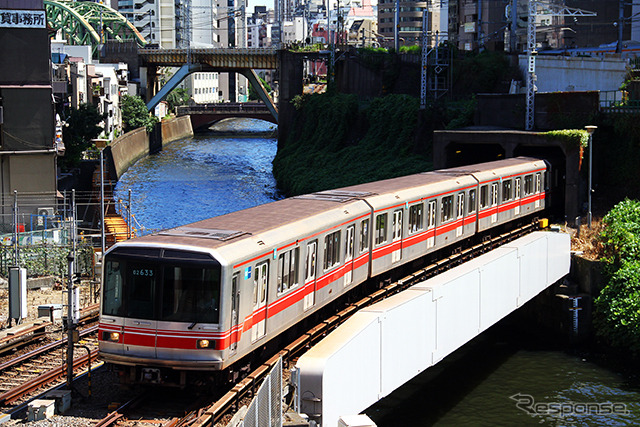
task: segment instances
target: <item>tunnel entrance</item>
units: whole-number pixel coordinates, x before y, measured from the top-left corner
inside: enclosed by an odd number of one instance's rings
[[[497,144],[467,143],[453,142],[446,147],[446,163],[447,167],[456,167],[504,159],[505,157],[505,150],[501,145]]]
[[[555,219],[565,219],[565,206],[563,201],[565,200],[566,174],[566,157],[563,151],[559,147],[555,146],[542,147],[538,146],[517,146],[514,150],[514,157],[523,156],[538,158],[543,159],[548,162],[550,169],[547,175],[548,195],[548,202],[552,207],[549,212]]]

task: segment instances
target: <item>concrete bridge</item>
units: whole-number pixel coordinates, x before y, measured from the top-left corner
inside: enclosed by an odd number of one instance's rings
[[[207,49],[140,49],[139,56],[141,64],[147,68],[147,108],[151,110],[186,78],[190,74],[196,72],[236,72],[245,76],[266,106],[276,124],[278,120],[278,109],[262,84],[254,70],[259,69],[277,69],[280,64],[278,51],[274,49],[215,48]],[[159,67],[181,67],[161,89],[157,80]],[[300,77],[300,91],[302,86],[302,82]]]
[[[177,112],[178,116],[190,115],[193,131],[205,130],[213,124],[221,120],[229,118],[251,118],[265,120],[277,125],[277,121],[271,113],[265,104],[249,102],[250,103],[230,103],[200,104],[189,106],[178,107]]]

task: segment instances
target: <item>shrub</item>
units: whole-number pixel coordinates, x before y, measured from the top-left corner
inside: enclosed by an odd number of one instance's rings
[[[608,340],[612,345],[630,350],[636,355],[640,355],[640,217],[640,201],[626,199],[615,206],[603,219],[604,229],[599,237],[603,243],[604,251],[603,261],[605,265],[605,272],[609,278],[606,286],[594,302],[595,311],[594,316],[594,324],[597,334]]]

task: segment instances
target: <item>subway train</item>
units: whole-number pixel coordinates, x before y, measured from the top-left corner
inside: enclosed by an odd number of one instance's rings
[[[468,166],[428,172],[288,198],[118,243],[104,255],[99,332],[100,354],[103,360],[118,367],[123,383],[160,383],[183,386],[214,371],[232,370],[250,355],[280,334],[363,282],[450,245],[459,244],[480,233],[537,215],[546,208],[549,165],[542,159],[519,157]]]

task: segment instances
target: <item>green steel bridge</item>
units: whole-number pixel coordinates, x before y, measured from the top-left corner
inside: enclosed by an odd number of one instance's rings
[[[61,30],[64,38],[71,45],[92,45],[92,56],[97,57],[100,45],[107,40],[126,41],[135,41],[139,47],[145,46],[147,42],[135,27],[121,14],[115,10],[103,4],[85,1],[53,0],[44,0],[47,22],[50,27],[57,31]]]

